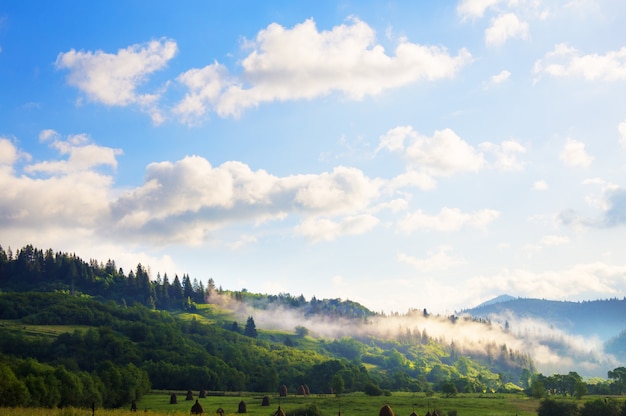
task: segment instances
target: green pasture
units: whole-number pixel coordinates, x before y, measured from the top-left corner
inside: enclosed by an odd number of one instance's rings
[[[84,331],[92,327],[81,325],[40,325],[24,324],[16,320],[0,320],[0,328],[21,333],[26,336],[43,336],[56,337],[63,333],[72,333],[77,330]]]
[[[191,407],[197,398],[204,409],[206,415],[217,415],[217,408],[223,409],[225,415],[237,415],[239,403],[244,400],[246,407],[246,416],[272,416],[280,406],[288,414],[292,411],[315,405],[320,409],[321,415],[336,416],[340,411],[342,416],[370,415],[377,416],[381,407],[387,404],[393,409],[395,416],[409,416],[414,411],[420,416],[424,416],[428,411],[439,410],[442,416],[447,415],[449,411],[456,410],[458,416],[471,416],[475,415],[486,416],[492,415],[511,416],[535,415],[539,401],[522,395],[501,394],[487,395],[460,395],[448,398],[437,395],[428,397],[423,393],[395,393],[390,396],[371,397],[361,393],[341,395],[316,395],[304,396],[291,394],[286,397],[280,397],[276,394],[246,393],[232,393],[213,395],[198,399],[198,392],[194,392],[194,399],[190,401],[185,400],[185,392],[174,392],[177,396],[177,404],[173,405],[169,404],[170,392],[154,392],[145,396],[137,404],[139,410],[151,412],[189,414]],[[261,405],[265,394],[269,397],[270,405],[266,407]]]
[[[194,392],[194,400],[185,400],[186,392],[180,391],[172,392],[177,395],[177,404],[169,404],[171,392],[160,391],[147,394],[137,404],[138,412],[131,412],[129,408],[115,409],[95,409],[95,416],[128,416],[141,414],[155,416],[189,415],[191,407],[197,398],[203,407],[206,415],[218,416],[217,409],[222,407],[225,416],[243,416],[237,413],[239,404],[242,400],[246,403],[246,416],[273,416],[279,405],[288,414],[292,411],[316,405],[323,416],[337,416],[341,411],[341,416],[378,416],[381,407],[387,404],[393,409],[395,416],[409,416],[413,412],[423,416],[429,411],[438,410],[441,416],[446,416],[451,412],[456,411],[457,416],[516,416],[535,415],[540,401],[520,394],[463,394],[447,398],[439,395],[427,396],[423,393],[394,393],[390,396],[373,397],[358,393],[337,396],[331,395],[312,395],[308,396],[290,395],[286,397],[280,397],[276,394],[267,394],[270,400],[270,406],[261,406],[264,393],[210,393],[206,398],[198,399],[198,391]],[[73,409],[0,408],[0,416],[91,416],[91,409]],[[596,399],[599,397],[589,396],[579,400],[568,398],[554,398],[560,400],[575,401],[580,407],[587,401]]]

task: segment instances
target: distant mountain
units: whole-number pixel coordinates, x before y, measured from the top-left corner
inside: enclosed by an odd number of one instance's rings
[[[475,309],[488,306],[494,304],[508,301],[518,299],[514,297],[506,294],[504,294],[496,297],[490,300],[484,302],[473,309]]]
[[[597,336],[604,341],[617,336],[626,328],[626,299],[612,299],[576,302],[526,298],[514,298],[506,294],[473,308],[462,311],[460,315],[469,315],[475,318],[488,319],[492,321],[502,323],[527,319],[540,320],[554,327],[569,333],[588,337]]]

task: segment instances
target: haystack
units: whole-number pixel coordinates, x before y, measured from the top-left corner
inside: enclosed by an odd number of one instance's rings
[[[264,396],[262,400],[262,402],[261,406],[269,406],[270,404],[270,400],[268,396]]]
[[[285,416],[285,412],[284,411],[280,406],[280,404],[277,410],[274,414],[273,416]]]
[[[189,401],[192,400],[193,400],[193,394],[191,390],[188,390],[186,394],[186,396],[185,400]]]
[[[197,397],[202,398],[206,398],[206,393],[205,389],[201,389],[199,392],[199,396]]]
[[[379,416],[394,416],[394,412],[393,411],[389,405],[385,405],[380,409],[379,414]]]
[[[306,395],[306,394],[305,390],[304,385],[300,385],[298,388],[298,393],[296,394],[301,395]]]
[[[282,397],[286,397],[288,393],[288,389],[286,385],[285,386],[284,384],[280,386],[279,391],[279,395]]]
[[[177,397],[175,393],[172,393],[170,396],[170,404],[177,404]]]
[[[200,404],[198,400],[196,400],[194,405],[191,408],[191,414],[202,414],[204,413],[202,405]]]
[[[247,413],[247,408],[246,404],[243,400],[239,402],[238,409],[238,413],[240,414]]]

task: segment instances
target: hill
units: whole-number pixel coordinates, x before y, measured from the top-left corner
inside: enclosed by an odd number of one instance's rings
[[[436,328],[459,325],[456,319],[429,315],[422,311],[403,316],[385,317],[372,312],[357,303],[338,299],[306,299],[285,294],[267,295],[220,289],[211,280],[206,288],[188,276],[175,276],[171,284],[167,276],[151,279],[142,264],[126,275],[111,259],[105,265],[93,260],[86,262],[75,255],[27,246],[13,254],[0,250],[0,372],[13,382],[14,395],[3,399],[44,406],[84,405],[91,401],[109,407],[116,407],[139,397],[149,389],[277,392],[281,384],[296,392],[304,384],[314,393],[363,391],[374,396],[389,391],[439,391],[445,383],[453,381],[459,391],[516,391],[527,386],[535,369],[529,356],[491,341],[485,342],[486,350],[471,350],[440,334]],[[486,323],[468,322],[486,328]]]

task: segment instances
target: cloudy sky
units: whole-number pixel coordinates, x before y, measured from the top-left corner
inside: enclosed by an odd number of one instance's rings
[[[626,4],[621,0],[469,0],[426,2],[406,1],[215,1],[41,2],[0,0],[0,245],[15,250],[31,243],[39,248],[73,252],[84,259],[115,260],[127,272],[141,261],[152,273],[185,274],[205,282],[211,277],[225,289],[349,299],[385,313],[420,308],[445,313],[473,306],[500,294],[566,300],[623,297],[626,293],[626,54]]]

